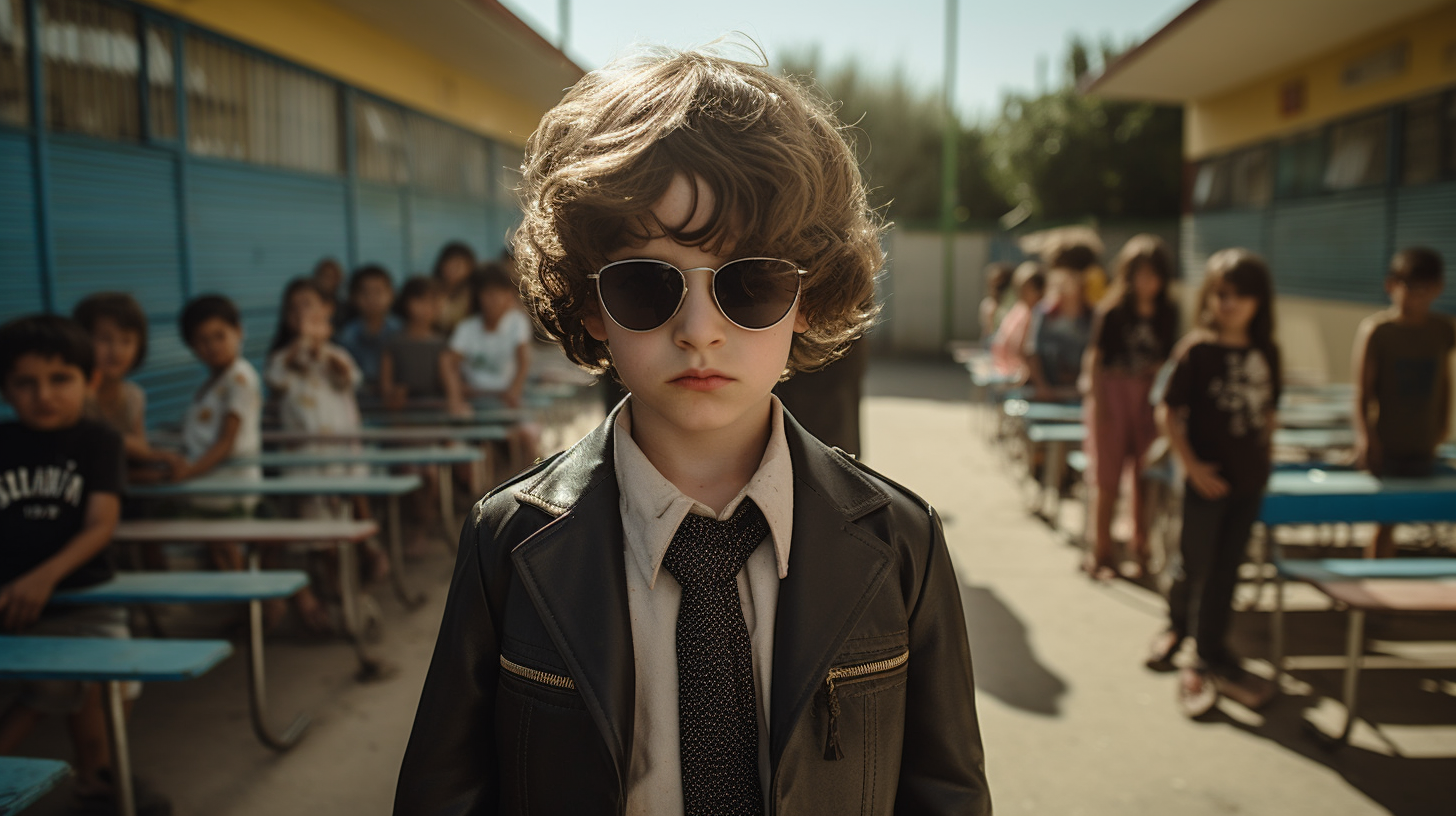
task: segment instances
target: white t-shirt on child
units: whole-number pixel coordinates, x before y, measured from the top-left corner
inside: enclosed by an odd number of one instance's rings
[[[533,334],[529,319],[521,310],[511,309],[499,321],[494,330],[487,330],[480,314],[472,315],[458,324],[449,341],[449,348],[462,356],[461,371],[467,388],[471,390],[497,392],[507,390],[516,375],[517,362],[516,351],[519,346],[530,341]]]
[[[197,394],[184,419],[183,430],[184,453],[189,461],[196,461],[217,441],[225,418],[230,414],[237,415],[240,421],[231,456],[256,456],[261,450],[261,389],[257,372],[247,360],[240,357]],[[225,478],[262,479],[260,466],[237,467],[220,467],[207,474]],[[256,496],[240,501],[234,497],[222,500],[196,499],[193,503],[209,507],[228,507],[241,504],[248,508],[257,503]]]

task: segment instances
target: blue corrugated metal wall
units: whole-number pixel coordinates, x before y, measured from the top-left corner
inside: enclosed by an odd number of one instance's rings
[[[36,213],[32,169],[32,150],[29,136],[22,133],[0,131],[0,321],[43,309],[42,280],[36,232]]]
[[[384,265],[399,282],[416,271],[428,271],[413,268],[407,261],[406,242],[405,192],[397,187],[359,182],[356,187],[357,217],[357,259],[361,265],[373,263]]]
[[[1442,253],[1449,269],[1456,265],[1456,181],[1416,186],[1343,193],[1303,200],[1277,201],[1268,209],[1196,213],[1183,218],[1183,266],[1190,281],[1197,281],[1209,254],[1224,247],[1242,246],[1263,254],[1270,262],[1277,293],[1373,304],[1387,303],[1383,282],[1392,251],[1415,245],[1428,246]],[[1436,308],[1456,315],[1456,287],[1448,285]]]
[[[479,258],[489,258],[499,253],[502,243],[499,237],[491,235],[488,205],[483,201],[447,197],[416,191],[411,193],[409,207],[411,268],[428,273],[440,248],[449,241],[460,240],[470,245]]]

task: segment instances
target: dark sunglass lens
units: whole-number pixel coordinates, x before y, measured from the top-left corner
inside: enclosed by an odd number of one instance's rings
[[[603,269],[598,280],[602,301],[611,318],[624,328],[636,331],[648,331],[665,323],[673,314],[681,299],[683,282],[680,273],[671,265],[647,261],[637,261],[608,266]]]
[[[731,262],[720,269],[715,279],[715,294],[725,316],[743,328],[756,329],[768,328],[784,318],[798,295],[799,277],[797,268],[787,261],[770,259],[744,259]]]

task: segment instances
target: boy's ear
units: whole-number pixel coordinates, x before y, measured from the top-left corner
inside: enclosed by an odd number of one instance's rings
[[[583,311],[582,320],[584,326],[591,337],[600,342],[606,342],[608,338],[606,332],[604,319],[601,313],[599,305],[594,304]]]

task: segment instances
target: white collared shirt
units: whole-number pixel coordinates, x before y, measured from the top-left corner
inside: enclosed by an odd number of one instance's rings
[[[628,774],[627,813],[678,816],[684,813],[679,733],[676,627],[682,587],[660,563],[679,525],[689,512],[722,520],[729,519],[745,498],[752,498],[764,514],[769,530],[769,538],[754,551],[737,577],[740,600],[750,639],[758,714],[760,776],[766,797],[770,786],[768,731],[774,629],[779,581],[788,574],[793,511],[793,471],[784,431],[782,405],[772,396],[770,437],[756,473],[720,514],[689,497],[659,473],[631,437],[630,401],[619,413],[614,434],[614,462],[620,488],[620,508],[625,534],[627,591],[635,662],[636,692],[632,754]]]

